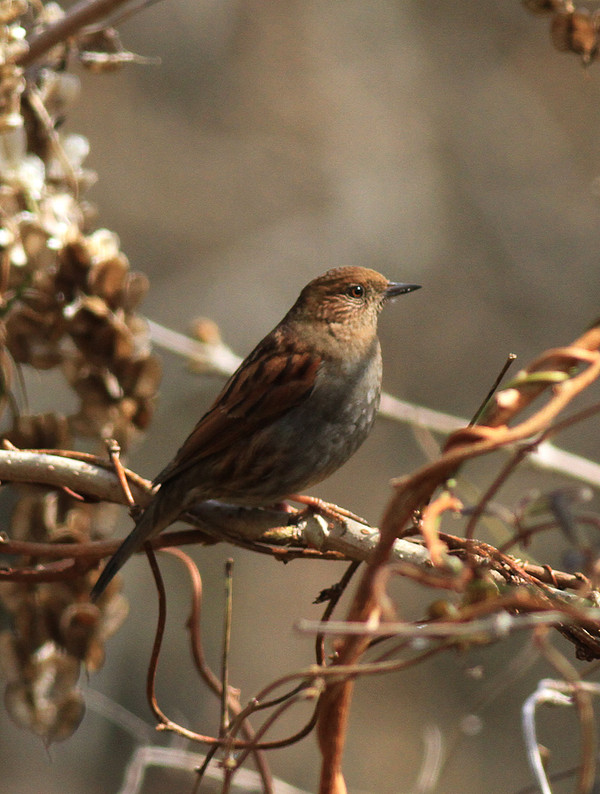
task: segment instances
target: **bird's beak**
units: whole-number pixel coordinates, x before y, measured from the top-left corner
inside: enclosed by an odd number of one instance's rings
[[[385,292],[385,298],[388,299],[393,298],[397,296],[409,293],[418,289],[422,286],[421,285],[404,283],[398,283],[390,282]]]

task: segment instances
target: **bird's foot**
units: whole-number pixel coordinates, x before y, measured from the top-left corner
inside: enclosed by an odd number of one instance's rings
[[[305,505],[305,509],[299,512],[298,516],[300,517],[304,514],[310,512],[319,514],[328,519],[338,521],[345,519],[350,519],[368,526],[368,522],[363,518],[342,507],[332,503],[327,502],[319,498],[300,494],[294,494],[287,497],[293,501]]]

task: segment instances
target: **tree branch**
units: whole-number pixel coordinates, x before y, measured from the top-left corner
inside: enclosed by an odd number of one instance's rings
[[[83,496],[119,504],[128,504],[124,492],[111,464],[91,455],[83,455],[76,458],[69,456],[36,450],[0,450],[0,482],[5,483],[33,483],[69,489]],[[127,469],[126,473],[136,504],[143,506],[149,501],[151,493],[151,484]]]

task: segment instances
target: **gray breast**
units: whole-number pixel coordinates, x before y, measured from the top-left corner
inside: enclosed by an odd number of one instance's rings
[[[289,412],[262,434],[260,443],[240,458],[238,471],[246,474],[245,503],[251,503],[253,491],[260,492],[264,503],[265,482],[271,484],[269,500],[277,501],[292,493],[301,491],[321,481],[338,469],[358,449],[369,433],[374,422],[379,404],[381,379],[381,354],[377,343],[368,359],[356,364],[346,362],[335,368],[323,368],[318,374],[314,389],[307,400]]]

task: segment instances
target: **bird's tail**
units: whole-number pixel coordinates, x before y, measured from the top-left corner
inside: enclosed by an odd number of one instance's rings
[[[165,499],[162,487],[146,508],[137,522],[134,528],[106,564],[90,593],[90,598],[93,603],[98,599],[114,576],[133,554],[141,549],[145,542],[171,524],[177,517],[181,509],[181,504],[175,512],[171,509],[164,510],[172,500]]]

